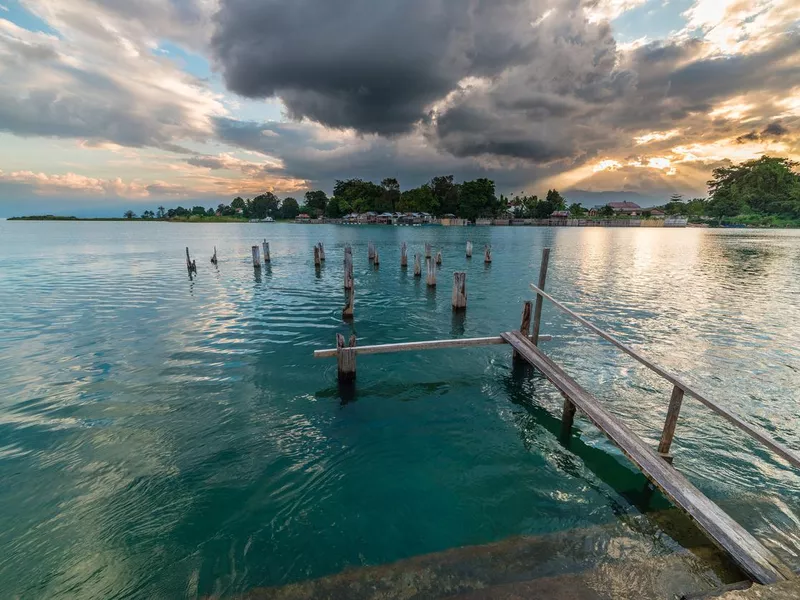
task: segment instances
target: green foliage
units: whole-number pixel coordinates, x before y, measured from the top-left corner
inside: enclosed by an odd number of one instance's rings
[[[459,211],[460,192],[460,188],[459,184],[454,183],[454,175],[448,175],[446,176],[438,176],[431,179],[429,186],[438,206],[438,214],[454,214],[458,215]]]
[[[256,219],[263,219],[269,216],[273,216],[277,215],[279,203],[278,198],[271,192],[266,192],[248,201],[247,205],[246,216]]]
[[[132,210],[128,210],[124,212],[123,216],[127,219],[132,219],[136,217],[136,215]]]
[[[295,198],[291,197],[287,197],[282,201],[279,214],[279,217],[285,219],[293,219],[300,213],[300,209],[299,204]]]
[[[800,217],[800,175],[794,170],[799,164],[785,158],[763,156],[759,159],[752,160],[728,167],[721,167],[713,170],[713,179],[708,182],[710,197],[708,204],[708,214],[721,218],[733,216],[745,213],[754,213],[768,215],[784,215],[788,217]]]
[[[490,217],[495,215],[499,207],[499,202],[495,194],[495,185],[493,181],[485,178],[481,178],[476,180],[465,182],[460,186],[459,203],[459,216],[472,220],[482,217]]]
[[[240,197],[236,197],[231,203],[231,208],[235,210],[233,211],[240,210],[244,210],[246,207],[246,202]]]
[[[191,211],[192,216],[193,215],[200,216],[205,216],[206,212],[205,208],[201,206],[194,206]]]
[[[613,217],[614,215],[614,210],[609,206],[608,205],[601,207],[598,211],[598,215],[604,217]]]
[[[579,217],[585,215],[587,211],[586,210],[581,203],[572,203],[568,209],[571,216],[575,217]]]
[[[434,214],[438,211],[439,204],[429,184],[425,184],[422,186],[409,190],[403,192],[400,196],[397,209],[401,212],[426,212]]]
[[[333,196],[337,198],[340,207],[348,207],[344,214],[351,211],[359,212],[378,211],[383,205],[385,193],[391,191],[371,182],[356,179],[338,180],[334,183]],[[385,210],[392,211],[390,204]]]
[[[325,192],[320,190],[308,191],[305,195],[305,212],[312,216],[320,216],[325,214],[325,210],[328,203],[328,198]]]

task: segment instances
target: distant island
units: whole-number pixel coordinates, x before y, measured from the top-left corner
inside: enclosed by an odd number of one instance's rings
[[[676,193],[662,205],[638,210],[620,209],[617,205],[631,204],[626,202],[610,202],[603,206],[585,207],[576,202],[570,203],[555,189],[548,190],[542,199],[536,195],[497,196],[494,181],[484,178],[457,183],[452,175],[438,176],[419,187],[402,191],[396,178],[385,178],[378,184],[360,179],[336,180],[331,198],[322,190],[306,191],[302,205],[293,197],[279,199],[273,192],[266,192],[251,199],[236,197],[229,205],[220,203],[216,209],[202,206],[167,208],[159,206],[156,211],[146,210],[139,215],[129,209],[119,218],[84,218],[48,215],[13,217],[8,220],[89,221],[245,222],[271,220],[305,221],[324,218],[336,221],[361,214],[427,214],[439,219],[456,219],[473,222],[502,219],[569,219],[596,218],[607,219],[685,217],[689,223],[711,226],[800,227],[800,175],[797,163],[786,158],[764,156],[760,158],[714,169],[712,178],[708,183],[708,197],[686,200]]]

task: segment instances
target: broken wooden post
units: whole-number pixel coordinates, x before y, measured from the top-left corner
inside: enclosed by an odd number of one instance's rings
[[[472,242],[467,240],[466,245],[466,257],[471,259],[472,255]]]
[[[188,247],[186,247],[186,253],[187,269],[190,274],[193,272],[196,273],[197,271],[196,266],[196,262],[190,258],[190,255]]]
[[[336,334],[337,348],[337,363],[338,379],[339,383],[352,383],[356,378],[356,353],[354,349],[356,345],[356,336],[352,334],[349,340],[349,345],[345,348],[345,337],[341,334]]]
[[[425,257],[426,259],[431,258],[431,244],[426,242],[424,246],[425,250]]]
[[[441,265],[442,263],[442,255],[441,251],[438,251],[436,257],[436,265]]]
[[[258,245],[253,245],[251,248],[252,253],[253,267],[259,270],[261,266],[260,261],[260,254]]]
[[[314,263],[316,267],[321,267],[320,250],[318,246],[314,246]]]
[[[344,307],[342,311],[342,317],[345,319],[349,319],[353,318],[354,314],[354,287],[352,286],[345,291],[345,296],[346,302]]]
[[[270,251],[269,242],[268,242],[264,239],[262,243],[263,252],[264,256],[264,261],[265,263],[269,263],[271,262]]]
[[[454,272],[452,295],[452,307],[454,311],[465,310],[467,305],[466,284],[466,272]]]
[[[543,297],[537,293],[535,308],[534,313],[533,332],[531,338],[534,345],[537,345],[540,331],[541,314],[543,301]],[[542,252],[542,256],[538,284],[540,289],[544,290],[550,253],[550,248],[544,248]]]
[[[377,268],[379,265],[379,255],[377,249],[374,249],[373,260],[373,265]]]
[[[372,241],[368,242],[368,261],[372,261],[374,257],[374,246]]]
[[[426,268],[427,272],[426,281],[428,287],[436,287],[436,269],[434,261],[429,256],[426,260]]]
[[[521,322],[519,331],[527,338],[530,336],[530,329],[532,309],[532,301],[525,301],[523,307]],[[515,349],[513,353],[513,359],[518,359],[521,357]]]
[[[677,386],[673,387],[666,419],[662,434],[658,448],[658,452],[667,462],[672,463],[672,457],[670,454],[670,449],[673,439],[676,426],[679,416],[681,406],[684,395],[684,390]]]
[[[491,249],[489,245],[485,245],[485,256],[484,260],[485,264],[488,264],[492,262],[491,251]]]
[[[403,242],[401,246],[401,256],[400,265],[402,269],[408,268],[407,267],[407,246],[406,242]]]
[[[415,253],[414,272],[414,276],[417,277],[421,277],[421,268],[420,255],[417,253]]]
[[[352,289],[353,285],[353,273],[352,250],[349,244],[345,246],[344,257],[344,286],[345,290]]]
[[[211,263],[215,265],[217,265],[218,262],[217,255],[216,247],[214,245],[214,252],[211,258]]]
[[[318,245],[319,249],[320,261],[325,261],[325,253],[323,243],[320,241]]]

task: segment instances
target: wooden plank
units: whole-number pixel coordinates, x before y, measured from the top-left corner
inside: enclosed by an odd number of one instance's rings
[[[713,541],[732,558],[741,569],[755,581],[763,584],[776,582],[793,577],[791,570],[749,533],[704,495],[673,467],[665,461],[626,426],[604,408],[595,397],[585,390],[520,332],[513,331],[501,334],[525,360],[538,369],[608,437],[678,507],[687,513],[709,537]]]
[[[596,326],[533,284],[529,284],[532,289],[549,300],[558,308],[575,319],[589,329],[656,373],[669,382],[683,390],[686,394],[696,399],[732,424],[756,439],[793,465],[800,468],[800,457],[792,450],[775,440],[764,430],[756,426],[747,423],[726,408],[705,397],[677,377],[650,361],[639,353]]]
[[[684,391],[677,386],[674,386],[671,396],[667,414],[658,449],[659,454],[664,456],[669,453],[674,436],[675,430],[679,416],[681,406],[684,395]]]
[[[356,354],[374,354],[395,352],[468,347],[491,345],[500,345],[508,343],[500,335],[490,337],[465,338],[446,340],[438,340],[387,344],[355,347]],[[336,356],[336,349],[314,350],[314,358],[330,358]],[[548,335],[542,335],[539,340],[547,341],[553,338]]]

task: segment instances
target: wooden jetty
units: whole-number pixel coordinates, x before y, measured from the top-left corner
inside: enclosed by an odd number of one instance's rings
[[[792,450],[777,442],[766,432],[744,421],[728,409],[702,395],[677,377],[604,331],[544,291],[550,252],[544,249],[538,283],[530,286],[536,294],[535,309],[529,301],[524,303],[520,328],[491,337],[425,341],[365,346],[357,347],[355,337],[350,338],[349,345],[345,347],[343,336],[337,334],[337,348],[314,351],[314,358],[337,357],[340,382],[352,382],[355,378],[355,359],[356,355],[507,344],[513,348],[515,359],[525,361],[537,369],[557,388],[564,398],[562,417],[562,431],[569,433],[578,410],[603,432],[674,505],[689,516],[710,540],[730,557],[733,561],[752,581],[762,584],[770,584],[793,579],[795,575],[790,568],[683,476],[673,465],[669,454],[684,397],[692,397],[787,461],[796,468],[800,468],[800,457]],[[558,309],[641,363],[673,385],[664,425],[658,447],[652,448],[626,425],[603,406],[602,402],[580,385],[538,347],[538,343],[550,338],[540,334],[543,300],[548,300]],[[466,307],[465,273],[455,272],[454,276],[453,309]],[[419,255],[415,255],[415,274],[419,263]],[[352,295],[348,302],[352,310]]]

